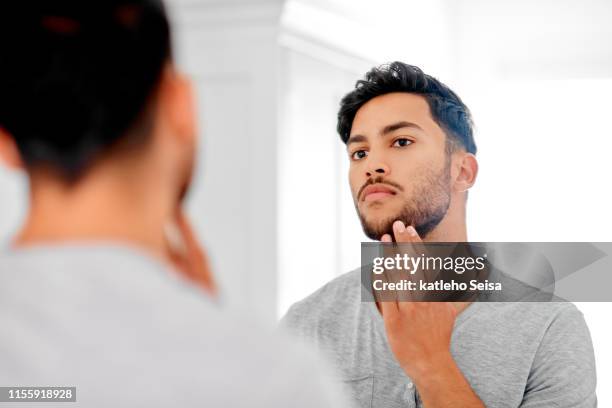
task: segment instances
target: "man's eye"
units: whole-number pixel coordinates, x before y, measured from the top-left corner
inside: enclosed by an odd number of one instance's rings
[[[351,159],[354,160],[359,160],[367,156],[367,152],[364,150],[358,150],[351,154]]]
[[[398,147],[404,147],[409,145],[413,143],[412,141],[406,138],[399,138],[401,139],[396,139],[393,144],[393,146]]]

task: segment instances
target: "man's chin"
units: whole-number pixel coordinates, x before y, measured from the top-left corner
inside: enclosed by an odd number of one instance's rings
[[[392,234],[393,232],[392,228],[393,222],[400,218],[396,218],[387,216],[379,219],[369,219],[367,220],[361,219],[362,227],[363,231],[370,239],[379,241],[384,234]]]

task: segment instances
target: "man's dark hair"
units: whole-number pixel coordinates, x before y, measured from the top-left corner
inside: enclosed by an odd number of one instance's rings
[[[367,72],[364,79],[356,82],[355,89],[346,95],[341,101],[338,117],[337,130],[343,142],[347,143],[356,113],[364,104],[376,97],[390,93],[403,92],[421,95],[425,98],[429,106],[432,117],[436,122],[446,133],[448,146],[460,145],[468,152],[475,154],[477,149],[473,137],[473,123],[469,109],[453,91],[435,78],[424,73],[420,68],[397,61],[392,63],[374,68]]]
[[[58,170],[68,179],[74,179],[101,153],[122,141],[132,145],[145,140],[152,123],[151,111],[152,99],[165,65],[171,57],[169,25],[163,5],[159,0],[39,0],[31,2],[5,2],[0,8],[0,126],[13,136],[23,160],[28,167],[43,165]]]

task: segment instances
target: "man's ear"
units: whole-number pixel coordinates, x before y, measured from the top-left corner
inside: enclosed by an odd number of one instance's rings
[[[192,146],[197,132],[196,126],[195,103],[191,81],[176,70],[173,65],[169,63],[164,69],[159,94],[160,101],[158,108],[164,111],[159,113],[165,118],[166,126],[169,126],[173,134],[179,137]]]
[[[10,168],[16,170],[23,170],[24,167],[22,159],[14,139],[4,128],[0,126],[0,158],[5,165]]]
[[[464,192],[471,188],[475,183],[478,171],[478,163],[474,154],[465,152],[461,152],[460,158],[458,164],[458,171],[454,183],[454,190],[458,192]]]

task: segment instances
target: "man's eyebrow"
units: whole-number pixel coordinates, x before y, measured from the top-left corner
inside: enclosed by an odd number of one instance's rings
[[[418,124],[411,122],[405,121],[401,121],[385,126],[380,134],[383,136],[397,130],[404,128],[411,128],[423,131],[423,130]],[[354,135],[349,137],[346,144],[348,147],[351,143],[355,143],[367,141],[367,137],[357,134],[359,135]]]
[[[404,128],[412,128],[417,129],[423,131],[423,129],[418,125],[416,123],[404,121],[401,121],[385,126],[381,132],[381,135],[385,135],[394,131]]]
[[[367,141],[367,138],[363,135],[352,135],[354,136],[350,136],[346,144],[347,148],[351,143],[357,143]]]

